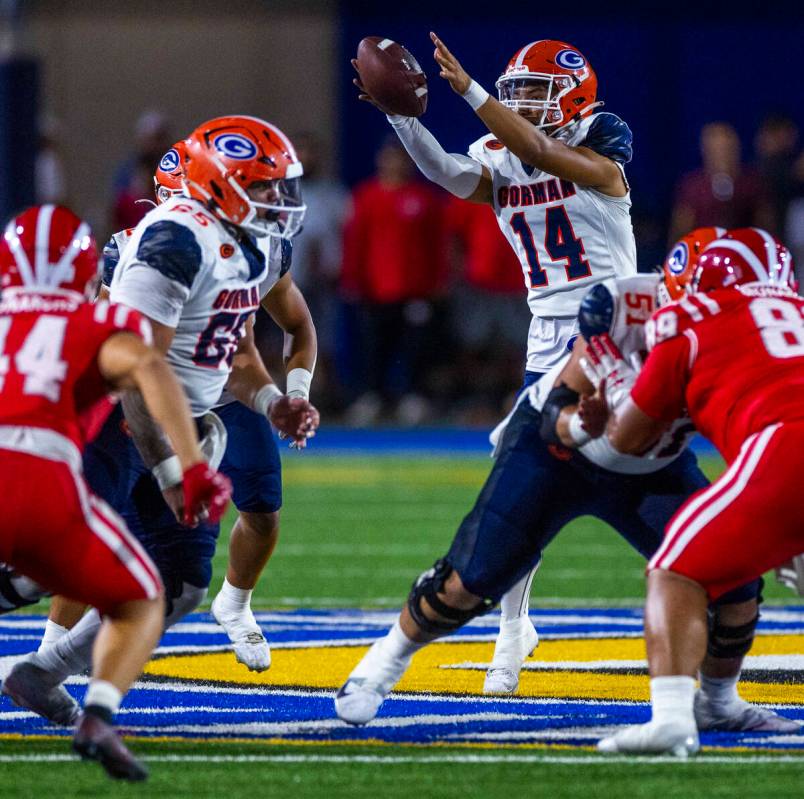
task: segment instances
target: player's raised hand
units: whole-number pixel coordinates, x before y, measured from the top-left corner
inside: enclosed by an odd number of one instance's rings
[[[207,463],[202,461],[193,465],[184,472],[182,484],[184,496],[184,524],[188,526],[194,526],[204,519],[214,524],[222,518],[232,494],[232,484],[226,476],[212,469]]]
[[[430,32],[430,38],[435,45],[434,58],[440,68],[439,76],[448,81],[455,92],[461,95],[465,94],[469,88],[472,80],[456,58],[434,32]]]
[[[270,422],[277,430],[282,438],[291,438],[291,446],[301,450],[305,447],[308,439],[314,436],[320,422],[319,412],[308,400],[301,398],[294,398],[284,395],[271,402],[268,417]]]
[[[358,96],[359,99],[372,105],[385,114],[394,114],[391,110],[383,107],[377,100],[370,95],[360,79],[360,74],[357,59],[353,58],[350,61],[353,67],[359,76],[353,79],[353,84],[357,87],[360,92]]]
[[[616,408],[629,395],[638,373],[625,360],[620,350],[607,333],[600,336],[593,336],[589,342],[585,356],[581,360],[581,366],[592,384],[597,388],[599,395],[604,396],[610,409]]]

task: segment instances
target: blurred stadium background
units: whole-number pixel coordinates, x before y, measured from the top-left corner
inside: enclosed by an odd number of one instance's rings
[[[804,123],[799,82],[804,14],[800,4],[769,3],[758,13],[755,5],[694,3],[605,5],[582,0],[567,6],[452,2],[381,4],[351,0],[228,0],[138,0],[124,4],[92,0],[1,0],[0,5],[0,210],[4,216],[35,200],[63,200],[91,221],[100,242],[117,228],[133,225],[148,207],[134,201],[150,195],[150,176],[161,152],[205,118],[231,112],[256,114],[276,122],[299,143],[308,172],[306,229],[297,240],[294,273],[309,299],[319,327],[322,355],[313,393],[329,424],[489,426],[505,407],[520,382],[528,317],[518,264],[511,258],[488,209],[468,207],[421,183],[394,145],[382,115],[357,101],[349,61],[363,35],[383,33],[412,49],[430,76],[430,105],[424,121],[449,150],[462,152],[484,129],[436,75],[427,32],[436,29],[474,77],[490,89],[513,51],[535,37],[561,38],[578,46],[596,69],[606,107],[626,120],[635,134],[635,156],[627,171],[633,188],[633,216],[641,270],[660,264],[671,238],[696,223],[761,224],[782,236],[804,265],[804,169],[799,132]],[[407,198],[407,211],[378,225],[369,208],[378,191]],[[277,345],[268,347],[280,364],[281,342],[266,318],[261,332]]]

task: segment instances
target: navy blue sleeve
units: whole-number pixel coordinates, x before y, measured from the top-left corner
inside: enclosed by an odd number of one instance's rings
[[[118,244],[113,236],[105,245],[102,252],[102,284],[108,287],[111,286],[114,273],[120,258],[120,254]]]
[[[193,233],[189,228],[174,222],[162,220],[151,224],[141,236],[137,252],[137,260],[151,267],[170,279],[190,289],[202,263],[202,251]]]
[[[280,278],[286,274],[291,269],[292,255],[292,242],[287,239],[281,239],[281,259],[280,272],[279,274]]]
[[[578,316],[580,332],[588,342],[593,336],[610,332],[613,317],[614,305],[611,293],[604,284],[597,284],[590,289],[582,300]]]
[[[592,123],[585,138],[579,145],[590,149],[599,154],[622,164],[630,162],[632,158],[633,134],[625,122],[615,115],[607,112],[594,114]]]

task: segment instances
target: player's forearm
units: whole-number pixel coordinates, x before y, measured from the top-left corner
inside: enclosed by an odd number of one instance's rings
[[[186,395],[170,367],[158,353],[152,352],[142,358],[131,374],[132,380],[141,393],[148,411],[153,419],[166,433],[183,471],[202,460],[196,429]]]
[[[421,172],[430,180],[461,199],[470,198],[477,190],[483,174],[482,165],[468,156],[447,153],[433,135],[415,117],[387,116],[388,120],[408,153]]]
[[[146,467],[151,469],[170,458],[175,454],[169,439],[163,430],[156,422],[149,411],[142,395],[139,390],[131,390],[123,394],[121,402],[128,427],[135,445]]]
[[[234,358],[230,375],[226,385],[227,390],[239,401],[251,409],[258,410],[258,395],[269,386],[274,386],[276,396],[281,393],[264,364],[256,348],[253,345],[237,352]]]

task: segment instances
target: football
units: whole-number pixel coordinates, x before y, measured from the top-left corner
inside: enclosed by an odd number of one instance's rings
[[[390,39],[376,36],[369,36],[360,41],[357,53],[357,68],[360,76],[360,80],[367,92],[386,112],[406,116],[417,117],[426,112],[428,93],[426,76],[417,61],[406,48]]]

